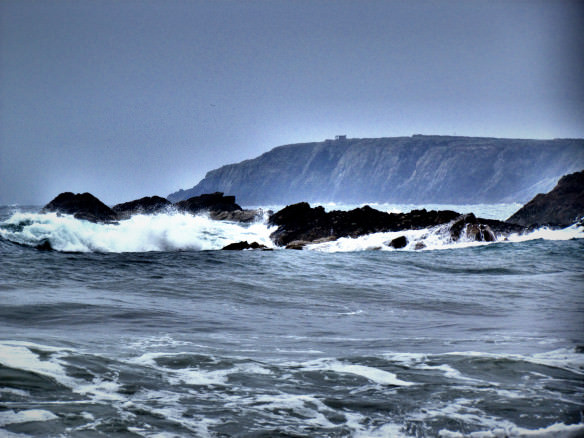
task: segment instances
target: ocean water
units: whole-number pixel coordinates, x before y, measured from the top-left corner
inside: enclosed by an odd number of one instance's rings
[[[544,229],[492,243],[450,242],[442,228],[373,235],[310,246],[307,250],[217,251],[226,244],[239,240],[257,241],[273,248],[265,222],[244,226],[175,213],[134,217],[117,225],[98,225],[55,214],[39,215],[34,208],[1,207],[0,212],[0,437],[357,437],[584,437],[584,230],[576,227],[553,231]],[[446,207],[501,219],[518,209],[516,205]],[[426,248],[391,250],[385,242],[403,233]],[[56,251],[40,251],[35,246],[48,240]],[[383,206],[392,212],[410,206]]]

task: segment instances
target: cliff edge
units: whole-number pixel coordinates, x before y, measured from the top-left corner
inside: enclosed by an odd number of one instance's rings
[[[342,138],[320,142],[280,146],[256,158],[212,170],[193,188],[172,193],[167,198],[174,203],[197,195],[219,191],[234,194],[242,205],[289,204],[302,201],[321,202],[363,203],[367,202],[472,204],[477,203],[526,202],[536,194],[550,190],[561,176],[584,168],[584,139],[536,140],[415,135],[411,137],[360,139]]]

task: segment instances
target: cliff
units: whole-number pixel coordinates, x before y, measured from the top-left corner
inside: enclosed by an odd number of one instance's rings
[[[205,178],[192,188],[169,194],[168,199],[175,202],[205,193],[219,191],[234,194],[242,205],[287,204],[302,201],[359,203],[370,202],[419,203],[475,203],[526,202],[537,193],[550,190],[562,175],[584,168],[584,139],[533,140],[414,135],[409,137],[333,140],[276,147],[256,158],[225,166],[208,172]]]
[[[573,224],[584,217],[584,170],[562,177],[559,181],[555,188],[547,194],[539,194],[525,205],[506,221],[524,226],[549,225],[563,227],[569,226]]]

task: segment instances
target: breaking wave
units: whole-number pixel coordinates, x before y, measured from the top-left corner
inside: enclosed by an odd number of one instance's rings
[[[204,214],[195,215],[173,212],[154,215],[135,215],[116,224],[99,224],[56,213],[46,213],[14,212],[11,217],[0,223],[0,238],[21,245],[52,249],[64,252],[111,252],[115,253],[132,252],[203,250],[218,250],[231,243],[243,241],[256,242],[269,248],[275,248],[269,234],[276,229],[267,225],[267,217],[250,224],[213,220]],[[393,239],[403,236],[407,238],[407,245],[399,251],[437,250],[486,245],[491,243],[473,241],[463,234],[459,240],[453,241],[449,232],[449,224],[420,230],[411,230],[370,234],[356,238],[341,238],[336,241],[307,245],[305,249],[324,252],[346,252],[376,250],[394,251],[390,244]],[[550,240],[567,240],[584,238],[584,227],[574,226],[560,230],[543,228],[524,234],[513,234],[509,236],[497,236],[497,242],[522,242],[539,239]]]
[[[136,215],[117,224],[99,224],[77,219],[69,215],[30,213],[17,212],[0,224],[0,237],[18,244],[36,247],[48,242],[53,250],[67,252],[137,252],[158,251],[211,250],[220,249],[227,244],[244,240],[255,241],[269,247],[274,246],[269,237],[270,229],[262,222],[247,224],[211,220],[208,216],[178,213],[151,215]]]

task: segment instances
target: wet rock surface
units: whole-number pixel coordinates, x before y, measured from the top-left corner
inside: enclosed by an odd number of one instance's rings
[[[173,205],[171,202],[164,198],[157,196],[153,196],[151,197],[145,197],[132,201],[115,205],[111,208],[117,214],[120,219],[126,219],[135,214],[154,214],[163,212]]]
[[[566,227],[572,225],[580,220],[584,217],[584,170],[579,172],[573,173],[565,176],[560,179],[554,189],[546,194],[539,194],[536,196],[508,219],[507,222],[517,224],[522,226],[531,227],[546,225],[558,227]]]
[[[73,215],[75,218],[87,220],[93,222],[114,222],[119,219],[115,211],[114,211],[90,193],[76,194],[69,192],[63,192],[43,207],[42,212],[54,212]]]

